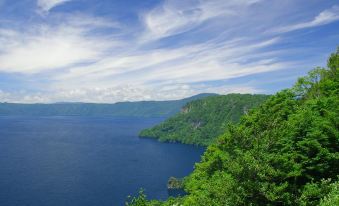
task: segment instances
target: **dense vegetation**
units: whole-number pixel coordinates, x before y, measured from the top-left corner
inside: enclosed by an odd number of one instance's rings
[[[216,94],[201,94],[180,100],[164,101],[152,101],[130,102],[123,102],[112,104],[105,104],[83,103],[67,103],[45,104],[26,104],[4,103],[0,103],[0,115],[35,116],[114,116],[121,117],[125,116],[146,117],[167,117],[172,115],[180,111],[181,107],[185,105],[188,102],[197,99],[203,98],[209,96]]]
[[[210,145],[202,158],[201,162],[197,164],[194,171],[184,182],[185,188],[189,194],[180,198],[172,198],[164,202],[154,201],[149,202],[143,193],[130,201],[127,205],[176,205],[199,206],[213,205],[217,206],[232,205],[316,205],[327,206],[339,205],[339,134],[338,130],[339,122],[339,78],[338,74],[339,64],[339,53],[338,51],[328,59],[328,68],[317,68],[311,71],[308,76],[299,79],[293,88],[284,90],[271,97],[259,107],[243,117],[239,124],[230,126],[215,144]]]
[[[182,111],[173,117],[168,119],[164,122],[152,128],[143,130],[138,136],[156,138],[161,141],[178,142],[189,144],[208,145],[225,131],[228,123],[235,123],[239,121],[241,116],[252,108],[258,105],[267,99],[268,95],[233,94],[227,95],[213,96],[187,103],[183,108]]]

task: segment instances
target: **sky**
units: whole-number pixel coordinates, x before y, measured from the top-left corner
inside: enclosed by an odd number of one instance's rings
[[[254,93],[273,94],[282,89],[291,87],[298,78],[317,66],[326,66],[327,57],[339,47],[339,2],[332,0],[152,0],[0,0],[0,102],[37,103],[66,102],[84,102],[111,103],[124,101],[161,100],[179,99],[201,93]]]

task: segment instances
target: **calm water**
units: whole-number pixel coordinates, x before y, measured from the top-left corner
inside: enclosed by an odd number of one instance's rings
[[[115,206],[124,205],[126,196],[137,192],[140,187],[145,188],[149,198],[165,199],[168,195],[166,186],[167,180],[170,176],[182,177],[190,173],[193,169],[193,164],[199,160],[204,149],[188,145],[160,143],[150,139],[140,139],[136,136],[140,130],[159,123],[162,119],[156,118],[99,118],[77,117],[0,117],[0,206]]]

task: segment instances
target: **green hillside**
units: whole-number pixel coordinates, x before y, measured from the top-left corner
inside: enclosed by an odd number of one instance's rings
[[[213,96],[187,103],[181,110],[182,111],[173,117],[168,119],[164,122],[152,128],[143,130],[138,136],[145,137],[156,138],[161,141],[178,142],[189,144],[208,145],[225,130],[228,124],[238,122],[241,116],[252,108],[258,105],[269,97],[266,95],[235,94],[231,94],[227,95]]]
[[[66,103],[44,104],[27,104],[5,103],[0,103],[0,116],[8,116],[12,115],[21,116],[115,116],[122,117],[126,116],[145,117],[168,117],[180,111],[181,107],[185,105],[188,102],[198,99],[204,98],[215,94],[204,93],[180,100],[164,101],[151,101],[129,102],[121,102],[113,104],[78,103]]]
[[[130,200],[126,205],[173,205],[196,206],[223,206],[250,205],[254,206],[265,205],[293,205],[312,206],[339,205],[339,185],[338,181],[339,169],[339,75],[339,50],[328,59],[328,68],[318,68],[310,72],[308,76],[299,79],[293,88],[284,90],[271,97],[259,107],[243,117],[238,125],[229,126],[216,143],[209,146],[200,163],[196,164],[194,172],[184,180],[184,186],[189,195],[179,198],[172,198],[164,202],[154,201],[148,202],[143,192],[139,197]]]

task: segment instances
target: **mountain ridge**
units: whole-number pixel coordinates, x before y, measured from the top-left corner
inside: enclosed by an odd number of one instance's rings
[[[20,116],[95,116],[136,117],[167,117],[179,112],[181,107],[188,102],[193,100],[207,97],[217,95],[213,93],[202,93],[193,96],[178,100],[150,101],[122,102],[112,103],[97,103],[75,102],[40,103],[24,104],[26,103],[0,103],[0,116],[13,116],[11,115]]]

